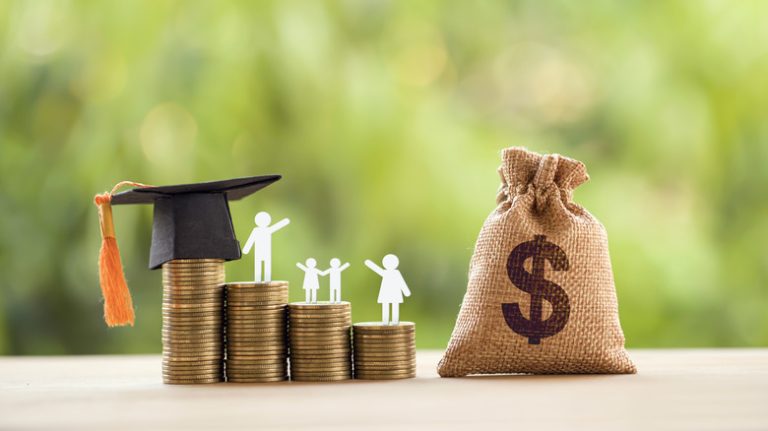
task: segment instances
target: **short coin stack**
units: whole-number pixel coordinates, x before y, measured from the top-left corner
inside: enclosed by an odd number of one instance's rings
[[[412,378],[416,375],[415,345],[415,324],[411,322],[401,322],[395,325],[388,325],[381,322],[365,322],[353,324],[354,360],[354,371],[356,379],[381,380]]]
[[[313,304],[303,303],[293,303],[289,304],[290,361],[291,379],[298,381],[337,381],[350,379],[352,374],[350,336],[351,318],[351,306],[349,302],[331,303],[323,302]]]
[[[227,284],[227,347],[226,374],[228,382],[245,383],[275,382],[287,379],[287,320],[288,282],[282,281],[270,282],[243,282]]]
[[[223,285],[225,278],[224,261],[220,259],[176,259],[162,265],[163,283],[163,327],[162,331],[163,353],[163,381],[168,384],[192,384],[223,382],[223,338],[224,296]]]

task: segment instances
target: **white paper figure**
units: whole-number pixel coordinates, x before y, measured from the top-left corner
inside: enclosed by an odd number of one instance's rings
[[[370,260],[364,261],[365,265],[382,277],[382,280],[378,297],[378,303],[382,304],[382,322],[385,324],[391,324],[395,325],[399,323],[399,304],[403,302],[403,295],[409,297],[411,293],[406,283],[399,270],[397,270],[399,263],[397,256],[389,254],[384,257],[382,261],[384,268],[380,268],[375,263]],[[392,309],[392,316],[390,320],[389,312],[390,304]]]
[[[306,266],[299,263],[295,264],[305,272],[303,283],[303,288],[305,291],[305,303],[317,303],[317,292],[319,288],[319,276],[322,272],[316,268],[316,261],[313,257],[306,260]]]
[[[324,276],[330,275],[330,303],[341,303],[341,272],[348,268],[350,264],[346,262],[343,266],[338,258],[332,258],[330,261],[330,268],[319,273]]]
[[[254,251],[254,280],[258,282],[267,281],[271,281],[271,260],[272,238],[273,233],[289,224],[290,220],[286,218],[270,226],[271,218],[268,213],[263,211],[256,214],[254,219],[256,226],[252,231],[242,251],[245,254],[249,254],[252,248]],[[263,267],[263,279],[262,276],[262,263]]]

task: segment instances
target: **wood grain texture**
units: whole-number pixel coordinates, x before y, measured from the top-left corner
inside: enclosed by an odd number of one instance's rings
[[[631,350],[640,372],[636,375],[550,376],[488,376],[441,380],[434,371],[441,352],[423,351],[418,354],[418,379],[388,382],[302,383],[291,382],[259,385],[222,384],[199,386],[169,386],[161,384],[159,356],[21,357],[0,357],[0,429],[54,429],[58,430],[113,429],[139,430],[150,429],[190,430],[203,429],[391,429],[497,429],[501,430],[588,429],[768,429],[768,349],[732,349],[724,350]]]

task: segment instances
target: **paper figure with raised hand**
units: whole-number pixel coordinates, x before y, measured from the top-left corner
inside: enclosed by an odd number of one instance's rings
[[[245,254],[249,254],[252,249],[254,250],[254,282],[271,281],[271,266],[272,234],[290,223],[289,219],[285,218],[271,226],[271,216],[266,212],[263,211],[256,214],[254,219],[256,226],[252,231],[242,251]],[[263,278],[262,275],[262,264],[263,266]]]
[[[409,297],[411,293],[405,281],[400,272],[397,268],[400,263],[396,255],[389,254],[384,257],[382,262],[383,269],[370,260],[364,261],[365,265],[382,277],[382,280],[377,302],[382,304],[382,323],[396,325],[399,323],[399,306],[403,301],[403,295]],[[391,320],[389,315],[390,304],[392,309]]]
[[[332,258],[330,261],[330,268],[319,273],[323,276],[330,275],[330,303],[341,303],[341,272],[348,268],[350,264],[346,262],[343,266],[338,258]]]
[[[319,276],[323,273],[316,267],[317,263],[314,258],[309,258],[305,261],[306,266],[299,263],[295,265],[305,272],[303,283],[303,288],[305,291],[305,303],[317,303],[317,292],[319,288]]]

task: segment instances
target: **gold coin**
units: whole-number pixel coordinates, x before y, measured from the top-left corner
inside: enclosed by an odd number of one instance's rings
[[[221,285],[224,289],[225,281],[225,272],[220,270],[214,270],[201,268],[199,269],[189,269],[167,270],[162,272],[162,280],[212,280],[210,281],[217,280],[216,284]]]
[[[353,367],[350,361],[344,362],[340,361],[336,362],[327,362],[323,361],[309,362],[297,362],[291,361],[291,369],[295,369],[301,371],[338,371],[350,369]]]
[[[245,323],[259,323],[265,321],[272,321],[279,320],[283,322],[287,321],[287,314],[282,310],[263,310],[257,313],[249,313],[245,314],[241,313],[228,313],[228,318],[233,321],[237,321]]]
[[[192,338],[197,337],[201,337],[203,338],[208,337],[221,336],[224,332],[219,328],[208,328],[204,327],[199,329],[182,331],[172,330],[165,328],[161,329],[161,335],[164,337],[176,337],[176,336]]]
[[[355,332],[354,337],[363,340],[368,340],[384,342],[387,341],[401,341],[403,340],[408,341],[415,340],[415,333],[389,334],[371,334],[359,333]]]
[[[354,346],[362,351],[368,351],[372,352],[385,351],[410,350],[415,349],[415,342],[390,343],[383,343],[379,344],[364,342],[362,342],[358,339],[354,339]]]
[[[347,380],[351,380],[351,376],[341,376],[319,377],[303,377],[299,376],[297,377],[291,376],[291,380],[295,381],[308,382],[335,382]]]
[[[359,356],[359,357],[376,356],[380,354],[383,354],[391,356],[396,356],[400,357],[414,355],[416,350],[415,347],[408,348],[376,349],[364,349],[358,346],[359,345],[354,345],[355,354]]]
[[[362,351],[376,352],[385,351],[391,351],[414,350],[416,347],[415,342],[404,342],[382,343],[378,343],[367,341],[362,341],[359,339],[353,339],[354,346]]]
[[[216,280],[223,288],[225,281],[225,272],[220,270],[211,270],[202,268],[200,269],[183,269],[164,271],[162,275],[162,280],[198,280],[202,279],[207,280]]]
[[[242,361],[276,361],[284,362],[287,360],[288,356],[287,352],[275,353],[257,353],[251,354],[245,353],[236,352],[227,355],[227,360]]]
[[[186,366],[180,367],[173,364],[163,364],[162,371],[167,374],[173,373],[184,374],[189,374],[193,373],[202,374],[208,373],[209,374],[219,373],[224,370],[224,366],[222,360],[218,364],[214,365],[203,365],[195,367],[190,366]]]
[[[281,381],[287,379],[288,374],[287,370],[276,371],[260,373],[256,373],[245,371],[241,372],[240,370],[231,370],[226,373],[228,380],[237,379],[258,379],[275,378],[282,377]]]
[[[222,345],[225,339],[221,336],[216,338],[213,337],[209,338],[178,338],[162,337],[161,340],[163,345],[171,348],[180,347],[198,347],[202,348],[217,345]]]
[[[342,377],[351,378],[352,374],[350,371],[324,372],[305,372],[295,371],[291,370],[291,378],[294,380],[306,379],[309,380],[326,378],[333,377]]]
[[[354,324],[355,330],[376,331],[401,330],[415,330],[415,324],[412,322],[403,321],[396,324],[385,324],[381,322],[359,322]]]
[[[287,381],[289,376],[285,375],[284,376],[266,377],[253,377],[255,378],[235,376],[231,378],[227,375],[227,381],[231,383],[247,384],[250,383],[270,383]]]
[[[351,365],[347,364],[336,364],[333,366],[324,367],[317,365],[319,366],[309,366],[306,368],[291,366],[290,369],[292,375],[308,375],[325,376],[350,374],[352,369]]]
[[[297,329],[290,329],[288,332],[292,337],[297,338],[310,340],[314,340],[339,339],[350,340],[349,331],[339,330],[313,331]]]
[[[239,288],[261,288],[286,287],[289,285],[289,281],[279,280],[273,280],[271,281],[248,281],[228,282],[227,285],[228,287]]]
[[[212,378],[194,379],[177,379],[163,376],[163,380],[164,384],[181,385],[207,384],[219,383],[224,382],[223,378],[219,377]]]
[[[262,296],[256,297],[234,297],[230,294],[227,298],[229,304],[236,306],[252,306],[275,305],[280,305],[287,306],[287,295]]]
[[[170,348],[164,345],[163,354],[169,357],[173,357],[177,358],[184,357],[191,357],[203,359],[223,358],[224,352],[222,347],[191,348],[176,347]]]
[[[214,294],[223,296],[224,294],[220,287],[215,283],[201,283],[200,281],[188,282],[177,282],[171,283],[164,281],[163,284],[163,291],[171,295],[186,295],[190,296],[197,295],[212,295]]]
[[[283,343],[269,343],[234,345],[227,342],[227,351],[238,354],[248,354],[253,355],[260,354],[281,353],[287,351],[287,345]]]
[[[334,343],[314,344],[310,344],[298,343],[291,339],[290,344],[292,351],[299,352],[322,352],[339,349],[344,349],[351,350],[348,344],[344,343]]]
[[[304,361],[336,361],[351,360],[351,354],[342,352],[341,353],[325,354],[317,354],[297,355],[295,351],[290,360],[295,362],[300,363]]]
[[[275,299],[273,300],[269,300],[237,301],[237,302],[229,300],[227,304],[227,308],[236,311],[246,311],[244,312],[260,311],[279,308],[284,310],[286,302],[281,299]]]
[[[165,369],[161,371],[162,375],[166,376],[170,376],[176,378],[186,378],[204,376],[219,376],[224,374],[224,368],[218,368],[220,369],[200,370],[167,370]]]
[[[262,290],[256,289],[242,289],[234,288],[234,289],[227,285],[226,289],[228,297],[233,298],[251,299],[252,298],[289,297],[289,291],[287,287],[276,289],[266,289]]]
[[[185,317],[190,317],[190,315],[209,316],[224,316],[224,311],[223,307],[211,306],[192,308],[168,308],[163,306],[161,311],[163,315]]]
[[[219,361],[213,364],[181,364],[181,365],[170,363],[172,364],[163,364],[163,371],[202,371],[206,372],[219,370],[223,369],[224,365],[222,361]]]
[[[201,337],[186,337],[180,336],[172,337],[174,336],[167,337],[163,336],[161,339],[165,345],[196,345],[219,344],[223,343],[224,337],[220,333],[219,336]]]
[[[347,301],[343,301],[338,303],[334,303],[327,301],[319,301],[315,303],[297,302],[290,303],[291,309],[337,309],[339,308],[348,309],[351,307],[351,303]]]
[[[285,304],[263,305],[253,305],[255,306],[232,304],[231,303],[227,305],[227,309],[230,313],[245,312],[259,312],[273,310],[285,310]]]
[[[233,298],[242,298],[246,299],[253,298],[288,297],[289,293],[288,286],[275,289],[242,289],[234,288],[234,289],[227,285],[226,289],[228,297]]]
[[[191,309],[196,310],[202,309],[207,310],[214,310],[223,309],[223,301],[217,301],[195,302],[184,303],[177,301],[162,301],[162,309],[170,311],[187,311]]]
[[[278,367],[262,367],[251,365],[228,365],[227,371],[230,375],[235,374],[243,375],[247,374],[254,375],[283,375],[288,374],[288,369],[286,366]]]
[[[335,326],[344,326],[351,327],[351,315],[334,317],[320,316],[297,316],[297,315],[288,313],[289,322],[291,326],[326,326],[330,325]]]
[[[372,369],[355,368],[355,374],[358,375],[382,376],[399,375],[415,374],[416,370],[416,367],[403,367],[403,368],[383,370],[381,369]]]
[[[407,363],[384,365],[373,365],[366,363],[361,363],[355,362],[355,369],[363,371],[390,371],[411,370],[415,370],[417,364],[413,363]]]
[[[385,376],[374,376],[362,374],[353,376],[355,380],[397,380],[415,378],[417,374],[414,373],[410,374],[403,375]]]
[[[234,313],[227,313],[227,319],[232,322],[246,324],[259,324],[273,322],[280,322],[283,326],[287,326],[285,313],[261,312],[257,312],[255,313],[250,313],[246,314],[240,313],[232,314]]]
[[[247,355],[235,354],[227,355],[227,360],[246,361],[276,361],[274,362],[282,361],[286,361],[289,355],[285,354],[276,354],[272,354],[254,355]]]
[[[232,362],[228,361],[227,364],[228,369],[235,369],[239,371],[244,371],[246,370],[256,372],[269,372],[276,373],[274,372],[284,373],[287,368],[287,363],[277,364],[269,364]]]
[[[289,303],[287,306],[289,311],[291,315],[298,317],[316,316],[321,317],[342,317],[351,315],[351,310],[347,309],[329,309],[325,310],[321,309],[298,309],[292,306],[293,303]]]
[[[340,348],[351,348],[351,345],[348,340],[306,340],[292,337],[288,339],[292,348],[301,349],[317,349]]]
[[[372,362],[378,363],[379,362],[394,362],[415,361],[415,355],[405,355],[397,356],[393,355],[387,356],[382,356],[360,355],[359,352],[354,352],[355,362],[363,363]]]
[[[190,378],[203,376],[208,377],[219,376],[223,376],[224,372],[223,367],[222,369],[205,371],[206,370],[195,371],[191,371],[187,370],[183,371],[175,371],[177,370],[169,371],[163,370],[162,373],[164,376],[168,376],[174,378]]]
[[[165,359],[170,358],[166,355],[164,355],[162,363],[163,367],[179,368],[208,367],[221,366],[222,362],[221,354],[215,357],[209,358],[200,358],[196,356],[195,359],[187,360],[178,360],[174,359],[166,362]]]
[[[196,301],[201,299],[224,300],[225,296],[221,290],[205,291],[183,291],[177,292],[169,289],[163,290],[163,299],[187,301]]]
[[[163,352],[162,357],[163,361],[172,362],[194,362],[214,360],[223,360],[223,353],[215,352],[216,353],[193,354],[184,354],[167,352]]]
[[[217,331],[222,334],[224,333],[224,327],[222,322],[198,323],[200,322],[164,322],[163,326],[163,331],[181,335],[186,334],[195,334],[204,331]]]
[[[285,319],[254,320],[239,320],[227,319],[227,326],[237,329],[247,329],[251,328],[256,329],[275,329],[279,328],[288,333],[288,329],[285,324]]]
[[[352,369],[341,369],[327,370],[317,369],[303,370],[291,368],[290,370],[290,374],[297,377],[315,377],[338,376],[352,376]]]
[[[259,327],[250,327],[242,328],[244,327],[231,326],[227,325],[227,335],[231,335],[235,337],[255,335],[255,336],[266,335],[281,335],[285,337],[288,333],[284,327],[275,326]]]

